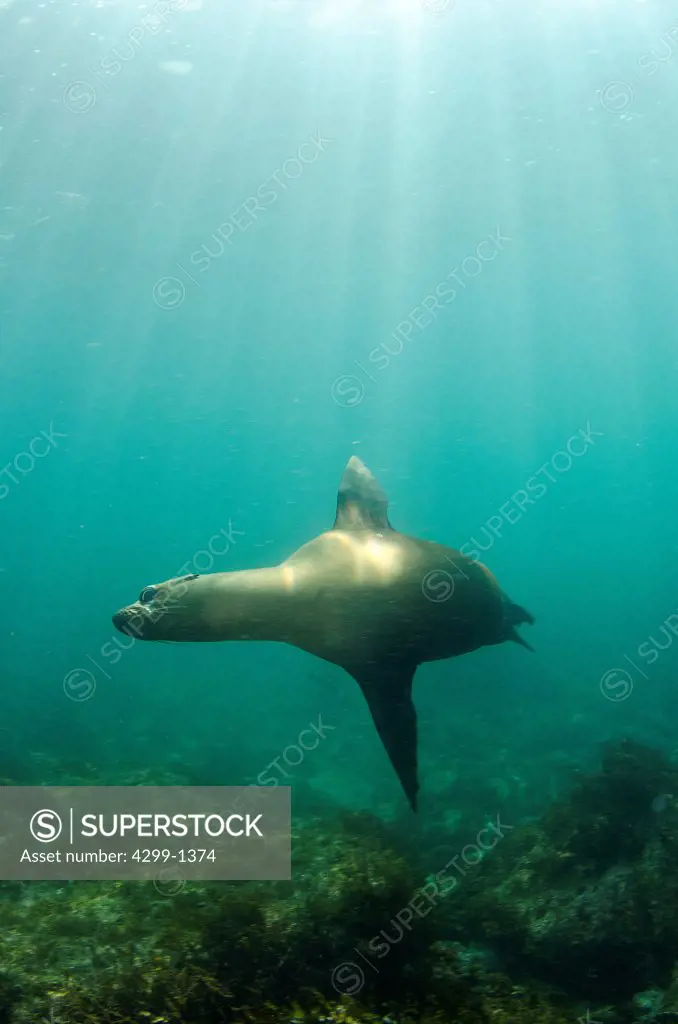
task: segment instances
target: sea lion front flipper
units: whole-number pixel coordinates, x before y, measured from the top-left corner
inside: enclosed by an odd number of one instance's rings
[[[374,530],[379,531],[392,529],[388,519],[388,499],[375,477],[359,458],[352,456],[349,460],[343,474],[339,487],[337,501],[337,510],[334,529],[343,530]]]
[[[412,808],[416,813],[419,784],[417,774],[417,717],[411,694],[412,682],[417,666],[394,663],[375,663],[351,672],[365,696],[377,730]]]

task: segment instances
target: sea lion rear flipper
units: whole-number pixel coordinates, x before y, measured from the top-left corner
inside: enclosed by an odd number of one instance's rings
[[[526,623],[532,625],[535,621],[534,616],[526,609],[505,598],[505,617],[507,626],[505,639],[518,643],[530,651],[534,652],[534,648],[518,633],[515,627]]]
[[[388,530],[392,529],[388,520],[388,499],[375,477],[356,455],[349,459],[339,486],[337,502],[337,510],[334,529],[343,530]]]
[[[511,625],[515,626],[527,623],[531,625],[535,623],[535,618],[528,610],[521,606],[516,604],[508,599],[506,599],[507,603],[506,610],[507,618]]]
[[[358,683],[366,699],[377,730],[412,808],[416,813],[417,807],[417,794],[419,787],[417,772],[417,717],[411,694],[412,682],[417,666],[377,663],[351,672]]]
[[[510,640],[524,647],[533,653],[535,650],[517,631],[512,625],[507,631],[505,639]]]

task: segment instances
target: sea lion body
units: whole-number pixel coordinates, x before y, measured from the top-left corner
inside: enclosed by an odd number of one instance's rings
[[[291,644],[327,661],[343,666],[375,661],[386,655],[419,663],[456,656],[504,640],[505,598],[490,571],[455,550],[393,532],[387,535],[330,531],[307,543],[278,567],[211,574],[186,583],[180,580],[154,585],[159,608],[137,602],[121,612],[133,624],[136,635],[147,640],[222,641],[245,640],[275,641]]]
[[[451,548],[398,533],[388,523],[386,497],[369,471],[355,457],[349,461],[340,487],[335,527],[303,545],[285,561],[276,567],[187,577],[144,588],[138,601],[118,612],[112,620],[118,629],[144,640],[203,641],[272,641],[290,644],[347,670],[361,685],[381,737],[413,807],[418,789],[416,762],[416,716],[411,699],[412,678],[418,664],[459,655],[511,639],[528,646],[515,631],[516,624],[533,621],[531,614],[509,600],[489,570]]]
[[[323,534],[299,550],[281,568],[290,585],[290,598],[296,605],[291,643],[319,657],[341,665],[359,665],[386,657],[419,663],[450,657],[502,639],[503,604],[500,589],[484,570],[454,550],[391,531],[381,534],[370,531],[350,532],[334,531]],[[439,586],[427,596],[427,582]]]

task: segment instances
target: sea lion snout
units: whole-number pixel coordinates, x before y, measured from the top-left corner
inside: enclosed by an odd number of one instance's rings
[[[112,618],[113,624],[117,630],[125,634],[139,639],[143,639],[143,628],[144,620],[137,607],[133,605],[124,608],[115,613]]]
[[[117,611],[112,618],[113,624],[117,630],[138,640],[151,641],[160,641],[180,639],[201,639],[200,630],[195,631],[195,600],[198,593],[194,587],[199,579],[197,574],[144,587],[137,601]],[[192,581],[189,588],[188,581]]]

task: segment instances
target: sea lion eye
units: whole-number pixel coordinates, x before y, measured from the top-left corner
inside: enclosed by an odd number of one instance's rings
[[[139,599],[140,603],[145,604],[151,602],[155,597],[157,592],[155,587],[147,587],[142,590]]]

